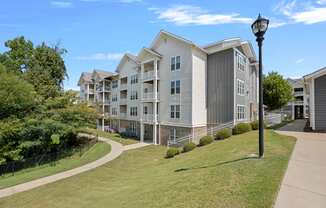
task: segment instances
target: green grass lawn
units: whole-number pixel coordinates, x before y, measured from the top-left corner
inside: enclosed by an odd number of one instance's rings
[[[48,164],[31,168],[26,169],[16,172],[14,176],[10,175],[7,175],[3,177],[0,177],[0,189],[2,188],[11,186],[30,181],[36,179],[51,175],[77,167],[86,164],[102,157],[110,152],[110,145],[106,143],[102,142],[98,142],[85,152],[81,157],[78,151],[70,156],[57,161],[55,166]]]
[[[78,208],[82,207],[93,208],[102,208],[106,207],[119,208],[123,207],[127,208],[167,208],[180,208],[207,208],[230,207],[234,208],[247,207],[272,207],[275,199],[290,156],[295,143],[294,138],[279,135],[269,129],[266,133],[266,153],[264,159],[247,158],[251,154],[257,152],[258,144],[258,132],[254,131],[211,144],[177,156],[171,159],[164,159],[166,148],[161,146],[149,146],[139,149],[124,152],[119,158],[96,169],[55,183],[46,185],[27,192],[17,194],[0,200],[0,208],[21,208],[51,208],[55,207],[66,208]]]
[[[86,128],[82,129],[82,132],[88,133],[94,135],[99,135],[97,136],[108,138],[114,141],[121,143],[123,145],[128,145],[138,143],[139,141],[134,138],[130,138],[122,137],[120,134],[116,133],[111,133],[102,131],[95,129]]]

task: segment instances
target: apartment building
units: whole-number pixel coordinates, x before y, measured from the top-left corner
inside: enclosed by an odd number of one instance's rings
[[[291,86],[292,88],[293,96],[293,100],[286,105],[286,106],[282,108],[282,112],[286,114],[289,118],[293,119],[303,119],[308,117],[309,113],[309,97],[305,91],[304,84],[304,80],[301,78],[297,79],[293,79],[289,78],[287,80]]]
[[[226,123],[233,125],[239,122],[247,122],[257,118],[257,66],[255,53],[250,43],[237,38],[221,41],[202,47],[197,45],[190,41],[166,31],[160,31],[149,47],[145,47],[136,55],[126,53],[122,58],[114,74],[109,74],[97,80],[93,76],[89,82],[89,73],[83,73],[80,78],[81,96],[86,102],[90,87],[96,88],[97,82],[104,80],[103,88],[107,87],[107,108],[108,116],[98,122],[99,128],[105,130],[110,128],[137,137],[142,141],[149,141],[155,144],[166,144],[170,141],[182,140],[182,138],[189,138],[196,142],[211,129]]]

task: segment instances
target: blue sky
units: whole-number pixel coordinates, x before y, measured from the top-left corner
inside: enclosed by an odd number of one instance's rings
[[[68,70],[69,78],[65,82],[65,89],[77,89],[77,82],[81,72],[90,71],[95,68],[114,71],[123,53],[128,52],[137,54],[143,46],[148,46],[161,28],[187,38],[200,45],[228,38],[237,37],[251,41],[256,49],[255,39],[250,30],[250,24],[257,16],[259,12],[271,19],[271,26],[266,35],[264,45],[264,71],[278,71],[286,77],[298,77],[311,72],[326,65],[325,49],[326,45],[326,0],[281,0],[263,1],[259,0],[237,1],[212,1],[208,0],[194,1],[103,0],[2,0],[0,10],[0,52],[5,51],[4,42],[17,36],[23,35],[37,44],[44,41],[51,45],[60,41],[62,46],[68,50],[65,59]]]

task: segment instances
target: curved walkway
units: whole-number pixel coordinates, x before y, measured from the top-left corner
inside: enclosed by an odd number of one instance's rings
[[[326,133],[312,133],[289,131],[277,131],[277,133],[296,137],[297,141],[286,171],[274,208],[288,208],[292,207],[299,208],[326,208]],[[296,122],[299,128],[301,127],[300,122]],[[288,126],[288,129],[293,128],[292,126]]]
[[[21,184],[6,188],[0,190],[0,198],[6,197],[17,193],[29,190],[34,188],[60,180],[79,174],[96,168],[108,162],[113,160],[119,156],[123,151],[133,149],[140,148],[149,145],[145,143],[140,143],[129,145],[123,146],[119,143],[103,137],[99,137],[99,140],[107,143],[111,145],[111,150],[108,154],[101,158],[97,160],[82,166],[66,171],[49,176]]]

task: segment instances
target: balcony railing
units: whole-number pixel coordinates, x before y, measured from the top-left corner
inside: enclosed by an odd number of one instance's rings
[[[120,96],[120,104],[124,104],[123,105],[127,104],[127,98],[125,97],[121,98]]]
[[[148,93],[144,93],[143,96],[143,100],[151,100],[155,99],[154,96],[154,92],[146,92]],[[159,99],[159,93],[157,93],[157,99]]]
[[[297,101],[293,101],[294,104],[297,105],[303,105],[304,103],[304,101],[298,100]]]
[[[119,117],[122,118],[126,118],[127,117],[127,113],[125,112],[120,112],[120,113]]]
[[[146,80],[151,80],[155,78],[155,77],[158,78],[158,73],[156,73],[155,75],[154,70],[149,71],[143,73],[143,78],[144,82]]]
[[[154,115],[152,114],[144,114],[143,117],[143,121],[146,122],[150,123],[154,122]]]
[[[126,90],[127,88],[127,83],[122,83],[124,84],[120,84],[120,90]]]
[[[303,96],[304,95],[303,91],[296,91],[298,92],[294,92],[294,96]]]

